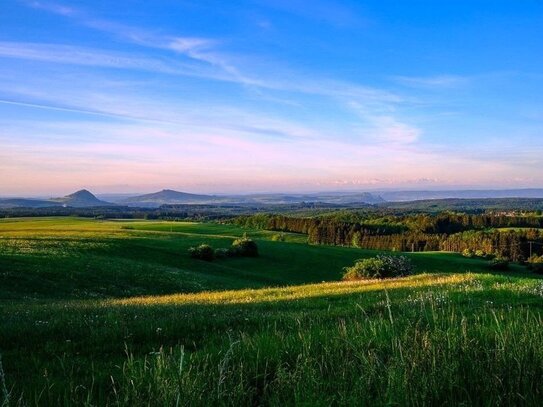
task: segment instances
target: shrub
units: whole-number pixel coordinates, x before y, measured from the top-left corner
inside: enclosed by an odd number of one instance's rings
[[[482,258],[486,258],[486,256],[487,256],[485,251],[480,249],[475,251],[475,256],[478,257]]]
[[[543,256],[539,256],[535,255],[531,257],[530,257],[527,262],[527,267],[535,273],[538,274],[543,274]]]
[[[475,253],[470,249],[464,249],[462,253],[462,256],[469,258],[473,258],[475,257]]]
[[[382,255],[372,258],[357,260],[353,266],[344,268],[345,272],[343,276],[343,280],[355,280],[369,278],[388,278],[405,276],[413,273],[414,268],[409,258],[402,256]]]
[[[493,270],[500,271],[508,270],[509,268],[509,259],[497,257],[492,260],[491,260],[489,264],[489,268]]]
[[[201,244],[200,246],[194,247],[189,248],[189,254],[194,258],[207,261],[212,261],[215,257],[215,252],[213,248],[209,245],[207,244]]]
[[[244,235],[243,237],[234,241],[230,250],[231,255],[245,257],[258,257],[258,248],[255,242],[251,239]]]
[[[384,263],[382,260],[375,258],[357,260],[353,266],[344,268],[345,272],[343,276],[343,280],[355,280],[367,278],[380,278],[384,270]]]

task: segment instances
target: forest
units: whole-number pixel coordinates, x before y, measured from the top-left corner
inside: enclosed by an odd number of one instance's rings
[[[262,214],[236,217],[233,222],[239,226],[286,232],[307,234],[309,244],[319,244],[356,247],[365,249],[420,252],[425,251],[450,251],[454,252],[477,251],[514,261],[524,261],[535,255],[541,255],[543,247],[543,217],[532,214],[463,214],[443,213],[439,214],[391,215],[382,216],[365,213],[360,215],[350,212],[337,212],[333,214],[311,217],[298,217]]]

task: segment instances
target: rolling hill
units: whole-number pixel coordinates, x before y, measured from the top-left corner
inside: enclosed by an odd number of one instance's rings
[[[5,198],[0,200],[0,208],[40,208],[61,206],[61,204],[57,202],[53,202],[49,200],[34,199],[24,198]]]

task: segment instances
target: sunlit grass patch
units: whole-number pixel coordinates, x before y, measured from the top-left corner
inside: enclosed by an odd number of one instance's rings
[[[163,304],[167,305],[182,304],[237,304],[282,301],[289,301],[314,297],[335,296],[373,291],[392,290],[400,288],[409,288],[413,289],[432,286],[442,287],[456,284],[460,285],[474,280],[475,276],[471,274],[451,275],[436,275],[423,274],[415,276],[384,280],[377,279],[358,281],[325,283],[290,287],[253,290],[245,290],[210,292],[206,292],[195,294],[181,294],[161,296],[150,296],[111,300],[110,305],[156,305]]]

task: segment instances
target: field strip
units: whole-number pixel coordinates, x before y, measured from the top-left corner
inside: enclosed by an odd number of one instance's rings
[[[212,234],[172,231],[165,231],[141,229],[68,229],[60,229],[50,230],[46,228],[35,228],[31,229],[2,229],[0,232],[1,233],[0,238],[10,238],[13,236],[4,236],[4,234],[21,234],[21,236],[17,236],[15,237],[31,239],[32,238],[24,235],[30,233],[34,234],[47,233],[47,235],[54,235],[55,239],[58,235],[83,234],[91,234],[97,238],[101,235],[107,236],[107,234],[103,232],[113,233],[121,235],[125,234],[128,235],[146,234],[163,235],[177,235],[198,237],[223,238],[236,239],[238,236],[219,234]],[[36,237],[39,239],[42,237]]]

